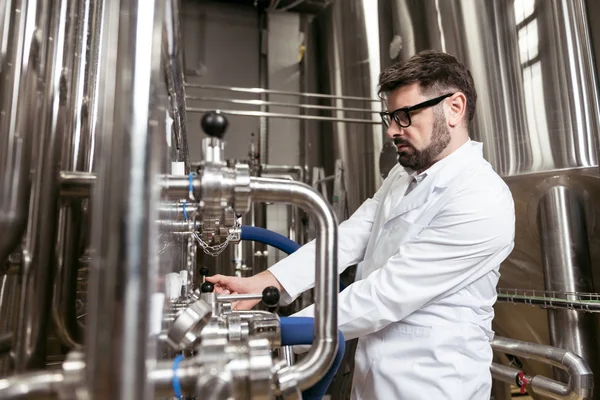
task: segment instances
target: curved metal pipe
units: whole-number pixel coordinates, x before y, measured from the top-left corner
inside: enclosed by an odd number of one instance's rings
[[[46,395],[58,392],[64,383],[64,376],[62,371],[41,371],[17,375],[0,380],[0,398],[5,399],[34,398],[34,396],[39,396]]]
[[[592,399],[594,382],[592,371],[584,359],[574,353],[555,347],[520,341],[501,337],[496,337],[491,344],[495,351],[552,365],[568,372],[570,381],[566,384],[541,376],[532,377],[529,386],[534,393],[560,400],[583,400]],[[491,371],[497,374],[496,378],[502,380],[512,376],[512,371],[508,372],[507,367],[500,368],[496,365]],[[514,378],[508,383],[515,383]]]
[[[82,187],[82,175],[76,172],[92,172],[95,148],[95,126],[90,124],[90,116],[95,114],[96,88],[98,69],[99,31],[98,26],[103,10],[103,2],[95,0],[84,0],[79,3],[78,17],[80,21],[76,35],[75,50],[75,57],[71,82],[72,97],[68,109],[68,129],[63,139],[63,163],[60,175],[60,187],[61,195],[71,195],[62,205],[59,212],[58,226],[56,270],[52,304],[52,319],[56,335],[63,344],[72,349],[80,350],[82,346],[78,337],[75,304],[77,274],[80,258],[87,244],[88,224],[89,219],[82,200],[82,191],[73,196],[73,191]]]
[[[316,191],[306,184],[295,182],[284,182],[274,179],[251,177],[250,181],[251,197],[252,201],[275,202],[289,203],[301,207],[315,218],[317,228],[316,245],[315,298],[315,341],[308,354],[297,364],[280,370],[291,374],[301,390],[311,387],[318,382],[327,372],[335,358],[338,346],[337,327],[337,296],[339,285],[339,278],[337,272],[337,245],[338,231],[336,218],[331,207]]]

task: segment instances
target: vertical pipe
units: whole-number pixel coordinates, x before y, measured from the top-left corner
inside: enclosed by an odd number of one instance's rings
[[[1,233],[0,238],[0,333],[14,332],[18,321],[20,295],[19,274],[21,257],[17,257],[19,265],[9,262],[9,255],[18,245],[27,226],[27,216],[31,183],[30,177],[32,145],[35,133],[31,118],[25,117],[31,113],[39,113],[37,87],[41,71],[42,55],[40,45],[35,34],[40,13],[36,11],[38,5],[36,0],[9,0],[2,3],[0,14],[0,229]],[[7,375],[11,370],[9,357],[0,357],[0,376]]]
[[[4,262],[19,243],[26,228],[29,197],[31,184],[29,176],[31,160],[32,132],[30,124],[30,119],[24,119],[24,113],[35,111],[37,102],[36,89],[40,63],[40,47],[35,36],[37,0],[9,0],[2,5],[0,32],[0,232],[0,263]]]
[[[263,11],[259,11],[259,74],[259,87],[263,89],[269,89],[268,51],[268,37],[269,33],[268,28],[268,14]],[[266,117],[260,117],[259,122],[259,155],[262,163],[268,163],[268,121]],[[260,93],[260,100],[264,101],[268,101],[269,97],[267,93]],[[261,105],[260,110],[262,112],[268,112],[269,108],[265,105]]]
[[[50,26],[45,72],[45,92],[41,98],[43,103],[41,115],[36,121],[40,128],[40,137],[37,141],[37,162],[33,176],[34,184],[30,201],[29,223],[23,251],[20,315],[13,356],[16,372],[45,366],[46,346],[51,301],[54,260],[54,247],[57,229],[58,187],[60,144],[66,128],[67,110],[70,92],[67,77],[73,62],[74,13],[78,3],[65,0],[56,0],[48,3]],[[31,118],[33,108],[28,110],[27,118]],[[45,12],[41,8],[36,12]]]
[[[91,172],[95,146],[94,127],[89,125],[89,116],[94,108],[95,88],[98,62],[94,62],[98,57],[97,35],[94,37],[94,29],[101,14],[102,2],[94,0],[85,0],[80,3],[81,7],[78,11],[78,23],[75,47],[76,53],[73,71],[71,77],[72,99],[69,110],[68,132],[63,139],[62,171]],[[58,255],[53,295],[52,318],[55,332],[61,342],[70,348],[80,349],[80,340],[76,337],[77,329],[75,303],[78,262],[84,251],[87,244],[87,214],[84,210],[84,199],[65,199],[59,211],[59,230],[56,247]]]
[[[573,191],[564,186],[558,185],[549,189],[540,202],[538,210],[538,222],[541,241],[545,290],[562,292],[581,292],[590,293],[594,292],[591,270],[590,256],[585,214],[583,203]],[[599,366],[596,347],[596,324],[595,315],[571,310],[548,310],[550,337],[551,345],[573,352],[586,360],[595,372]],[[562,371],[554,370],[557,378],[563,377]]]
[[[90,268],[86,333],[86,379],[91,399],[134,400],[152,398],[152,389],[147,378],[148,370],[155,361],[156,351],[155,337],[149,338],[150,297],[156,290],[158,271],[158,232],[154,221],[158,218],[159,188],[157,177],[166,156],[164,134],[165,125],[164,110],[159,107],[168,100],[162,94],[166,90],[161,72],[161,41],[165,3],[157,0],[113,0],[105,3],[103,18],[100,74],[98,136],[101,141],[101,155],[92,216],[92,246],[96,252]]]
[[[18,323],[18,305],[20,300],[19,269],[19,260],[15,260],[15,263],[9,262],[6,269],[0,273],[0,333],[13,333]],[[10,374],[11,368],[10,354],[0,355],[0,377],[5,376]]]
[[[259,36],[259,87],[265,89],[269,89],[268,46],[269,35],[268,24],[268,13],[259,10],[258,20]],[[256,170],[252,171],[254,176],[261,176],[260,165],[268,163],[269,129],[269,123],[266,117],[259,118],[258,163]],[[253,274],[258,273],[266,269],[266,258],[263,254],[267,248],[264,244],[252,242],[246,245],[247,260],[247,267],[251,269]],[[252,204],[245,223],[249,223],[253,226],[267,228],[267,209],[266,204]],[[267,93],[260,93],[260,100],[268,101],[269,97]],[[268,106],[263,105],[259,108],[261,112],[268,112]]]
[[[173,127],[174,145],[172,151],[172,161],[185,163],[185,174],[190,173],[190,164],[186,125],[186,109],[184,75],[184,70],[181,31],[179,20],[180,0],[167,0],[165,10],[166,11],[164,28],[165,32],[163,55],[167,87],[170,99]]]

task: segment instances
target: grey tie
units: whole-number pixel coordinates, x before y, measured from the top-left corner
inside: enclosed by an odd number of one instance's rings
[[[426,177],[426,174],[421,174],[423,175],[418,175],[413,177],[405,193],[405,197],[406,196]]]

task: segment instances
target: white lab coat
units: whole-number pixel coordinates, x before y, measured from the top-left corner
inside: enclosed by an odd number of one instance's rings
[[[339,295],[338,325],[347,340],[358,337],[351,399],[382,400],[490,400],[492,351],[489,343],[493,336],[491,325],[500,265],[510,253],[514,245],[515,216],[512,196],[507,186],[482,157],[482,144],[470,140],[457,150],[425,171],[427,175],[409,194],[403,196],[413,176],[398,165],[393,169],[373,198],[369,199],[348,219],[339,225],[338,262],[339,272],[358,262],[357,279]],[[314,241],[270,268],[285,290],[282,297],[287,304],[314,284]],[[314,316],[313,305],[295,315]]]

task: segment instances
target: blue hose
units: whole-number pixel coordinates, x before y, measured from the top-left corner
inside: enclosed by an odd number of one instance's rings
[[[263,228],[243,225],[241,228],[240,240],[245,240],[259,242],[276,248],[289,255],[293,253],[301,247],[299,244],[280,234]],[[340,292],[344,290],[345,286],[340,281]]]
[[[282,317],[280,320],[282,346],[299,345],[309,345],[313,343],[314,337],[314,318],[306,317]],[[321,400],[324,396],[336,373],[342,361],[345,350],[345,340],[342,332],[338,330],[338,349],[333,364],[319,382],[302,393],[303,399],[308,400]]]
[[[245,225],[241,227],[241,240],[246,240],[258,242],[266,244],[276,248],[284,252],[289,255],[293,253],[301,247],[299,244],[278,233],[262,228]]]

